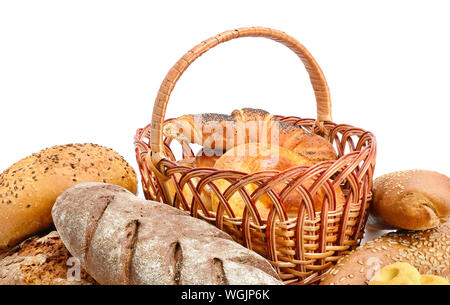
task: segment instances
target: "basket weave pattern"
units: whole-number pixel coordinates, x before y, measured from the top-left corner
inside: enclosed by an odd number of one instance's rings
[[[376,153],[376,141],[373,133],[348,125],[331,123],[331,106],[328,87],[322,72],[314,59],[302,45],[282,32],[265,28],[245,28],[222,33],[203,42],[192,49],[170,70],[162,84],[155,103],[152,123],[144,128],[138,129],[135,138],[136,152],[145,198],[172,205],[214,225],[230,234],[235,240],[265,257],[270,261],[285,284],[315,284],[335,262],[358,244],[362,238],[370,204]],[[172,140],[162,136],[165,111],[170,94],[176,82],[189,65],[202,54],[219,43],[235,38],[248,36],[261,36],[275,40],[288,46],[302,59],[309,74],[316,95],[318,120],[277,116],[281,121],[301,127],[311,132],[322,135],[333,144],[338,154],[337,161],[326,161],[310,166],[298,166],[282,171],[269,170],[249,174],[243,172],[220,170],[212,168],[195,168],[179,165],[172,151]],[[301,194],[297,217],[288,217],[282,205],[283,200],[293,192]],[[255,204],[264,194],[268,196],[273,204],[267,219],[261,219]],[[228,201],[236,193],[246,204],[242,217],[236,217]],[[213,211],[204,200],[206,191],[216,197],[219,204],[217,210]],[[314,195],[319,191],[325,193],[321,211],[314,211]],[[335,186],[340,186],[345,196],[345,204],[336,208]],[[193,157],[194,153],[189,143],[181,143],[183,159]],[[227,180],[231,185],[222,193],[214,182],[222,179]],[[257,186],[252,193],[248,191],[250,185]],[[307,188],[304,181],[313,181]],[[280,184],[285,187],[280,191]]]

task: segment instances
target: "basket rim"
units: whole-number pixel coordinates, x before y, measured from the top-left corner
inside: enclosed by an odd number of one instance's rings
[[[330,132],[331,135],[333,130],[344,127],[348,130],[352,129],[357,130],[361,132],[361,138],[365,135],[369,136],[370,140],[365,148],[374,152],[376,152],[377,146],[377,141],[375,136],[373,132],[364,129],[359,127],[356,127],[350,124],[343,123],[339,124],[332,121],[324,121],[324,126],[327,127],[333,126]],[[145,142],[144,139],[146,137],[150,140],[150,132],[152,127],[152,123],[148,123],[145,127],[137,129],[134,138],[134,144],[137,149],[141,147],[146,149],[142,152],[151,153],[151,147],[150,143]],[[310,121],[310,125],[313,126],[317,119],[309,118],[303,118],[295,116],[290,116],[274,115],[274,117],[281,118],[282,120],[289,119],[295,119],[298,121]],[[164,158],[160,160],[160,162],[164,160],[167,162],[172,163],[176,166],[181,167],[186,167],[192,169],[199,169],[200,167],[193,167],[185,165],[179,165],[175,162],[171,160],[165,155]],[[335,160],[331,161],[334,163],[335,163],[346,157],[348,155],[357,152],[361,154],[363,150],[356,150],[349,153],[343,154]],[[311,166],[301,165],[311,168],[318,164],[325,162],[330,162],[329,160],[325,160],[317,163]],[[201,167],[204,169],[219,170],[211,167]],[[164,121],[165,123],[175,119],[176,118],[169,118]],[[258,172],[274,171],[272,170],[263,170]],[[163,143],[166,144],[166,141]]]

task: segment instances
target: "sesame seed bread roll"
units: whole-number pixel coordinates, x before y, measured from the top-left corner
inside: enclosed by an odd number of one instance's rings
[[[67,144],[69,145],[56,146],[42,150],[19,161],[0,174],[0,252],[4,252],[8,248],[13,246],[32,234],[49,228],[52,224],[51,209],[57,197],[68,188],[81,182],[103,182],[120,185],[134,193],[137,188],[137,179],[134,170],[119,154],[108,148],[93,144]]]
[[[370,216],[368,222],[368,229],[386,229],[399,228],[409,230],[423,230],[437,227],[440,223],[445,222],[449,219],[450,213],[450,178],[442,174],[436,172],[424,170],[409,170],[390,173],[377,178],[374,182],[374,198]]]
[[[367,285],[377,271],[386,266],[398,262],[405,262],[410,264],[416,268],[421,274],[426,274],[435,275],[450,279],[450,221],[438,227],[424,231],[405,231],[393,232],[366,243],[353,251],[339,260],[336,265],[328,270],[326,275],[320,285]]]

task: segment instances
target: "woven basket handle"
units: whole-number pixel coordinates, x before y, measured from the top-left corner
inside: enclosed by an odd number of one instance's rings
[[[152,154],[152,161],[156,165],[163,156],[163,140],[162,127],[170,94],[173,90],[176,83],[188,66],[204,53],[219,44],[236,38],[245,37],[261,37],[268,38],[281,43],[296,53],[303,63],[309,75],[311,83],[315,92],[317,108],[317,118],[316,125],[323,131],[323,122],[331,119],[331,103],[329,89],[325,78],[321,69],[313,57],[304,46],[292,37],[280,31],[268,28],[260,27],[253,27],[249,28],[242,28],[226,31],[202,42],[186,53],[170,70],[162,83],[155,101],[153,110],[150,142]]]

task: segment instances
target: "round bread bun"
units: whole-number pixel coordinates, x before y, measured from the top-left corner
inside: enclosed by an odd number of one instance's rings
[[[77,265],[77,260],[71,257],[69,252],[64,245],[57,231],[51,231],[35,235],[27,239],[12,249],[8,251],[0,261],[0,285],[86,285],[97,284],[93,278],[91,277],[82,269],[79,260]]]
[[[339,260],[336,265],[328,270],[326,275],[320,285],[363,285],[368,284],[378,271],[385,266],[398,262],[403,262],[408,263],[415,267],[421,274],[428,274],[435,275],[450,279],[450,222],[446,222],[438,227],[423,231],[404,231],[392,232],[382,236],[372,241],[367,242]]]
[[[256,143],[241,144],[229,150],[215,162],[214,168],[223,170],[234,170],[248,173],[252,173],[265,170],[275,170],[282,171],[295,166],[304,165],[310,166],[314,164],[306,158],[296,153],[275,145],[269,146]],[[303,197],[296,191],[292,191],[286,198],[282,204],[288,216],[296,217]],[[262,219],[267,219],[269,213],[272,207],[273,202],[266,193],[254,203]],[[237,192],[230,197],[228,201],[236,217],[242,217],[245,206],[245,203],[238,191]],[[322,204],[325,194],[324,189],[319,189],[313,197],[314,201],[314,208],[316,212],[321,211]],[[336,197],[336,206],[342,206],[345,202],[345,198],[340,187],[338,185],[335,189]],[[223,178],[214,182],[222,193],[227,189],[230,183]],[[211,199],[213,210],[217,211],[219,200],[215,195],[211,194]],[[250,195],[258,187],[254,184],[248,184],[246,189]],[[287,186],[282,182],[273,189],[279,193]],[[304,186],[307,187],[311,186],[314,181],[310,179],[305,181]]]
[[[48,228],[52,225],[51,209],[57,197],[69,187],[82,182],[103,182],[119,185],[136,194],[137,186],[137,178],[134,170],[119,154],[108,148],[93,144],[68,144],[45,149],[29,156],[16,163],[0,174],[0,252],[15,245],[26,237]]]
[[[436,227],[441,223],[447,221],[450,215],[450,178],[442,174],[436,172],[424,170],[408,170],[390,173],[379,177],[374,181],[374,197],[371,211],[368,222],[368,229],[387,229],[398,228],[410,230],[423,230]]]

